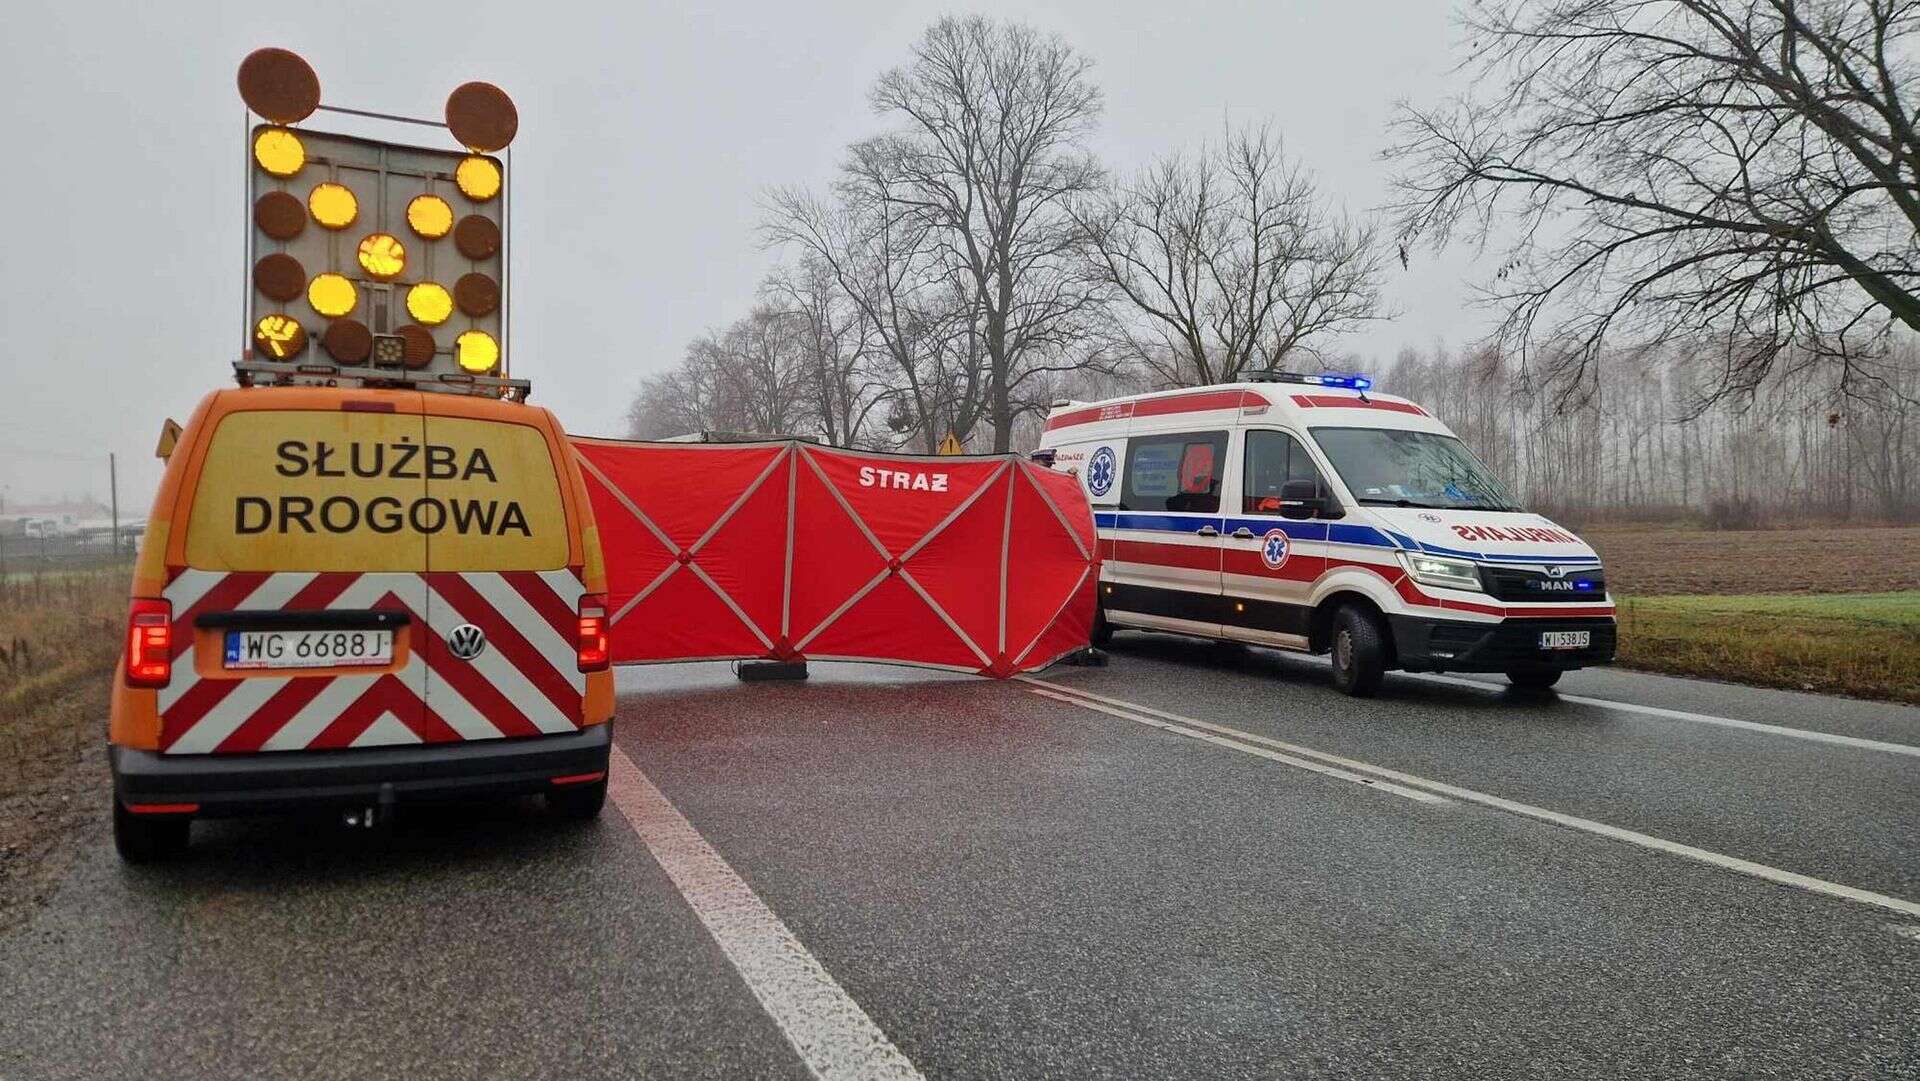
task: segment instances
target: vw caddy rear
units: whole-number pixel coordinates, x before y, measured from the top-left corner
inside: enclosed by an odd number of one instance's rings
[[[109,735],[117,846],[127,859],[157,859],[185,848],[192,819],[332,807],[369,823],[399,803],[541,793],[561,814],[593,815],[604,800],[612,704],[600,553],[589,502],[561,428],[547,409],[486,398],[395,389],[283,387],[216,391],[201,401],[170,456],[135,570],[125,648],[116,678]]]

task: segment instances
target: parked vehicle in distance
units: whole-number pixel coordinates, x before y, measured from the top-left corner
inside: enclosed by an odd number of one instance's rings
[[[321,807],[368,825],[402,802],[538,794],[564,816],[594,816],[605,800],[612,706],[602,560],[590,504],[563,430],[547,409],[490,397],[392,388],[281,386],[216,391],[203,399],[171,452],[136,564],[124,652],[115,678],[109,746],[116,845],[129,860],[161,859],[186,848],[192,819]]]
[[[1056,468],[1076,473],[1094,508],[1103,558],[1096,641],[1120,627],[1167,631],[1331,655],[1335,685],[1351,695],[1372,695],[1387,670],[1502,672],[1518,687],[1544,690],[1566,670],[1611,662],[1616,648],[1615,612],[1597,553],[1568,530],[1524,509],[1450,430],[1415,402],[1373,392],[1366,377],[1272,372],[1246,382],[1088,402],[1058,402],[1049,413],[1038,454]]]

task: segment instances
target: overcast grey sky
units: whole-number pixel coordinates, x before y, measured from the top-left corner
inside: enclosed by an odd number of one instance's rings
[[[9,0],[0,42],[0,373],[0,485],[9,503],[65,494],[105,496],[106,452],[120,454],[123,504],[143,515],[160,470],[151,453],[163,417],[185,418],[204,391],[230,382],[229,361],[242,346],[244,112],[233,83],[238,60],[260,44],[290,47],[314,64],[327,103],[437,117],[448,90],[471,78],[498,82],[516,98],[523,119],[513,153],[513,371],[577,433],[623,434],[622,416],[640,376],[676,362],[689,337],[743,313],[772,257],[756,248],[757,197],[769,183],[824,183],[848,141],[876,130],[864,92],[933,18],[959,10],[1017,17],[1062,35],[1093,59],[1107,108],[1096,148],[1116,170],[1244,121],[1272,120],[1331,190],[1363,209],[1385,197],[1384,124],[1396,99],[1430,100],[1448,92],[1454,32],[1445,0],[1286,0],[1239,4],[1160,0],[964,4],[899,0],[831,4],[739,4],[700,12],[658,3],[408,2],[99,3]],[[1472,262],[1466,254],[1391,265],[1387,293],[1401,317],[1340,343],[1361,354],[1388,360],[1401,345],[1472,338],[1485,324],[1465,303]]]

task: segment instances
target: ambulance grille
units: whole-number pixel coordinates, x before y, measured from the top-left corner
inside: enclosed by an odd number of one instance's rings
[[[1501,600],[1541,603],[1569,602],[1574,603],[1596,603],[1606,595],[1604,573],[1598,569],[1564,571],[1561,577],[1555,578],[1539,570],[1502,567],[1481,567],[1481,574],[1484,586],[1489,594]],[[1582,589],[1581,583],[1589,583]]]

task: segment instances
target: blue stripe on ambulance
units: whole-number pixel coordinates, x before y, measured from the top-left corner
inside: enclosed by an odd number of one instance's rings
[[[1191,535],[1204,525],[1212,525],[1226,535],[1244,527],[1258,536],[1272,528],[1282,528],[1292,539],[1404,550],[1490,562],[1542,564],[1599,563],[1598,557],[1548,553],[1529,555],[1493,554],[1458,550],[1420,542],[1401,534],[1372,527],[1333,522],[1264,518],[1223,518],[1200,514],[1183,515],[1109,511],[1095,511],[1096,528],[1162,532]]]

